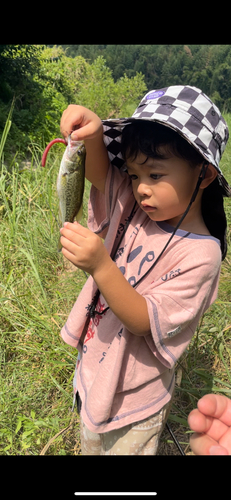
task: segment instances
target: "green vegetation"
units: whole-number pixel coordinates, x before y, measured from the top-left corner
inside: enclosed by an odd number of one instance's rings
[[[62,46],[26,45],[0,45],[0,134],[4,127],[13,97],[15,96],[15,103],[11,135],[5,150],[5,156],[15,153],[30,156],[29,146],[32,141],[42,147],[59,133],[59,123],[62,112],[71,103],[80,103],[89,107],[104,118],[119,116],[128,116],[146,90],[164,87],[175,84],[189,84],[203,89],[222,110],[231,113],[231,45],[185,45],[80,45]]]
[[[1,415],[0,444],[1,454],[25,454],[29,449],[29,454],[38,454],[51,435],[55,434],[69,423],[72,397],[71,392],[71,382],[76,354],[63,343],[59,336],[60,329],[85,281],[85,276],[81,271],[71,272],[57,250],[59,229],[50,209],[57,215],[57,204],[55,185],[60,159],[60,154],[55,161],[49,161],[46,169],[39,168],[37,152],[33,153],[31,166],[20,171],[17,166],[13,166],[11,173],[7,173],[3,167],[0,179],[0,216],[1,220],[0,231],[1,246],[0,269],[0,303],[1,382],[0,405]],[[59,443],[58,447],[52,449],[53,453],[63,453]]]
[[[91,62],[100,56],[104,58],[108,66],[112,71],[113,78],[116,80],[125,74],[130,78],[135,76],[136,72],[140,72],[145,76],[145,80],[148,90],[165,87],[171,85],[190,85],[200,87],[222,109],[224,106],[227,112],[231,112],[231,87],[230,83],[231,75],[231,45],[185,45],[70,45],[62,45],[66,50],[67,55],[72,57],[81,56]]]
[[[80,454],[77,412],[71,413],[72,401],[72,381],[76,358],[76,350],[66,345],[60,337],[60,331],[86,279],[82,271],[70,266],[57,251],[59,228],[55,218],[58,212],[58,202],[56,192],[56,180],[64,145],[56,145],[49,154],[46,167],[41,169],[40,163],[42,152],[47,141],[59,135],[59,123],[62,112],[69,102],[80,102],[93,109],[103,117],[131,114],[137,102],[146,89],[142,74],[128,74],[114,81],[112,70],[105,62],[105,54],[97,54],[95,60],[85,61],[83,53],[69,58],[61,47],[49,48],[41,46],[0,46],[0,67],[5,76],[0,83],[0,156],[3,161],[0,167],[0,370],[0,453],[4,455],[38,455],[48,443],[45,454],[66,455]],[[231,396],[231,286],[230,282],[231,264],[231,211],[230,200],[225,200],[229,226],[228,234],[229,248],[227,257],[222,267],[218,299],[202,319],[187,352],[183,355],[177,367],[178,378],[182,382],[177,386],[174,404],[170,417],[171,426],[186,450],[188,441],[187,415],[202,395],[212,391]],[[229,142],[221,164],[227,178],[231,184],[231,145]],[[176,446],[169,444],[169,435],[163,435],[163,453],[176,452]],[[85,191],[83,224],[86,225],[88,200],[90,186],[87,182]],[[224,115],[231,131],[231,114]],[[21,162],[26,157],[31,162]]]
[[[30,142],[38,144],[42,149],[50,140],[60,135],[59,124],[62,113],[69,103],[81,104],[93,110],[103,119],[120,115],[126,115],[126,107],[132,102],[138,102],[145,92],[147,87],[144,81],[144,75],[136,73],[129,79],[125,74],[115,82],[111,71],[106,64],[104,59],[100,56],[90,64],[81,55],[74,58],[67,57],[63,48],[59,46],[51,48],[39,45],[1,45],[0,50],[0,134],[4,128],[13,97],[15,97],[15,103],[10,137],[5,149],[6,161],[13,155],[31,157]]]

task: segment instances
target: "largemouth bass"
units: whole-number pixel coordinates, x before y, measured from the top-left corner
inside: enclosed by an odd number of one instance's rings
[[[68,143],[61,162],[57,182],[57,190],[59,201],[59,212],[61,225],[63,226],[64,222],[73,222],[75,218],[78,222],[82,216],[82,211],[85,175],[85,160],[86,152],[84,144],[82,141],[72,141],[69,136]],[[50,143],[45,150],[42,159],[42,166],[45,166],[46,158],[48,152],[51,146],[56,142],[60,142],[67,143],[62,139],[56,139]],[[59,244],[59,251],[61,248],[61,244]]]

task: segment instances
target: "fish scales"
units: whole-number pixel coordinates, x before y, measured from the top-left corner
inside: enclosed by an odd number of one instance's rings
[[[81,175],[81,172],[77,171],[66,176],[65,175],[66,190],[66,194],[65,213],[62,220],[63,224],[65,221],[69,222],[73,222],[74,219],[78,214],[81,209],[84,189],[84,179]],[[79,215],[79,220],[81,218]]]
[[[62,225],[66,222],[73,222],[76,216],[79,221],[82,214],[82,207],[85,175],[84,171],[85,157],[85,148],[82,142],[69,141],[61,163],[57,183],[57,189],[59,200],[60,216]]]
[[[78,221],[81,220],[83,199],[85,174],[85,160],[86,152],[84,144],[82,141],[72,141],[68,137],[68,145],[65,151],[61,163],[57,183],[57,191],[59,199],[59,209],[61,222],[62,226],[66,222],[73,222],[76,217]],[[58,251],[62,250],[60,241],[58,245]]]
[[[57,190],[59,201],[59,212],[61,225],[63,226],[64,222],[73,222],[76,217],[79,222],[82,215],[83,195],[84,191],[85,171],[85,161],[86,153],[85,146],[83,141],[72,141],[69,135],[68,139],[68,143],[62,158],[57,181]],[[66,144],[65,140],[59,138],[51,141],[46,148],[42,157],[42,166],[45,167],[47,155],[52,145],[56,143],[62,143]],[[58,250],[61,250],[61,245],[59,241]]]

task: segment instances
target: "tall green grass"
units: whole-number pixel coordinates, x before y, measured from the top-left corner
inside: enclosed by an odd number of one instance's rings
[[[0,143],[0,165],[2,165],[4,158],[4,149],[5,143],[11,127],[12,121],[11,119],[12,117],[15,101],[15,98],[13,98],[10,109],[1,138]]]
[[[60,338],[60,330],[86,279],[81,270],[71,271],[57,250],[59,228],[53,214],[58,214],[58,202],[56,194],[56,181],[63,148],[58,145],[50,156],[46,168],[41,168],[40,161],[42,152],[36,146],[32,146],[32,160],[30,166],[25,169],[14,163],[9,173],[3,165],[0,174],[0,358],[1,365],[0,400],[0,454],[39,454],[49,438],[68,425],[71,417],[72,395],[71,383],[76,356],[76,351],[68,347]],[[62,448],[62,436],[52,447],[52,452],[64,454],[69,452]],[[86,202],[84,219],[86,224]],[[90,190],[87,184],[86,192]]]
[[[19,165],[14,159],[9,172],[3,165],[0,174],[0,364],[0,453],[8,455],[38,455],[47,443],[51,442],[46,454],[78,454],[78,416],[71,413],[72,401],[72,381],[77,351],[64,343],[60,337],[60,331],[86,279],[82,271],[71,269],[57,251],[59,229],[55,217],[58,213],[58,202],[56,192],[56,182],[63,146],[57,144],[48,158],[47,166],[43,169],[40,165],[42,152],[38,145],[31,145],[31,164],[27,167]],[[214,391],[231,396],[231,256],[231,200],[225,200],[229,226],[228,236],[230,245],[228,255],[222,267],[218,299],[202,319],[187,352],[181,358],[177,366],[177,374],[181,376],[181,383],[177,386],[175,399],[169,420],[174,431],[184,448],[188,451],[188,433],[187,418],[189,411],[194,408],[199,397],[208,392]],[[231,184],[231,142],[225,151],[222,166],[227,178]],[[168,436],[164,434],[160,453],[178,453]],[[85,190],[83,223],[86,224],[89,183]],[[71,421],[73,425],[65,433],[59,434]],[[231,115],[225,117],[231,128]]]

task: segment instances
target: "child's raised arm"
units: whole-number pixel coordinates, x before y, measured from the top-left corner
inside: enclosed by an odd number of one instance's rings
[[[86,177],[99,191],[104,192],[105,184],[109,163],[107,151],[103,141],[103,127],[100,118],[93,112],[82,106],[70,104],[63,114],[61,119],[60,128],[61,132],[65,138],[66,137],[71,134],[71,138],[74,140],[84,140],[86,149],[85,174]]]

